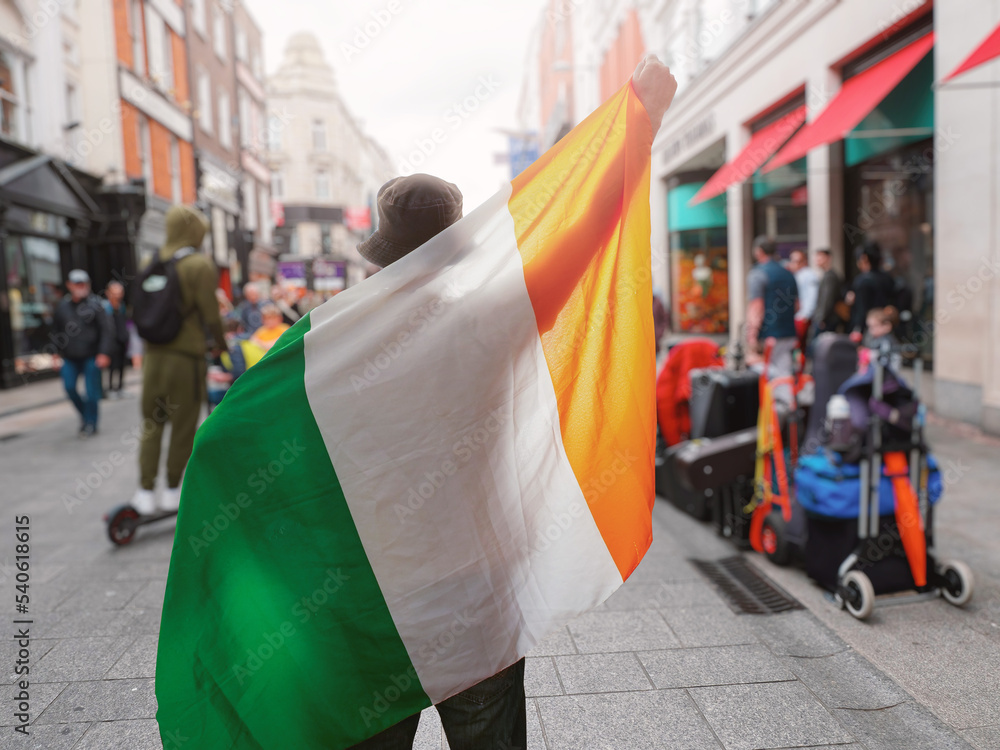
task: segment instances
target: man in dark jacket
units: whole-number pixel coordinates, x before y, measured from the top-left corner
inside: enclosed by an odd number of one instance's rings
[[[857,267],[860,273],[855,277],[852,286],[852,291],[848,293],[848,302],[851,306],[851,315],[850,330],[852,338],[857,342],[861,341],[866,331],[868,313],[873,309],[886,307],[893,301],[894,285],[892,277],[881,269],[882,254],[879,245],[874,242],[866,242],[863,246],[856,249],[855,256]]]
[[[203,253],[193,251],[175,262],[180,285],[182,320],[180,331],[174,340],[165,344],[147,343],[144,365],[141,404],[144,428],[140,440],[140,486],[130,504],[140,513],[149,514],[156,510],[175,511],[179,508],[182,474],[190,457],[202,404],[206,402],[206,328],[218,348],[225,350],[225,340],[216,293],[218,274],[213,261]],[[159,257],[166,261],[182,250],[200,247],[208,228],[208,221],[202,213],[190,207],[175,205],[166,214],[166,242],[159,251]],[[163,429],[168,420],[172,425],[166,465],[166,486],[157,504],[153,490],[159,467]]]
[[[60,303],[55,312],[51,339],[63,361],[61,372],[65,389],[69,398],[81,416],[80,436],[86,438],[97,432],[99,402],[102,394],[101,369],[108,367],[114,344],[114,333],[100,298],[92,294],[90,277],[83,269],[74,269],[69,273],[66,284],[69,293]],[[84,376],[86,397],[81,397],[77,389],[80,374]]]
[[[832,266],[831,251],[823,247],[815,252],[815,261],[817,269],[822,272],[815,310],[813,316],[814,335],[824,332],[836,332],[841,320],[836,311],[837,302],[841,301],[842,278]]]

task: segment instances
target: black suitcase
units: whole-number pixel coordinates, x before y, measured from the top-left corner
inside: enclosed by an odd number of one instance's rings
[[[699,520],[705,521],[710,519],[712,510],[712,491],[695,490],[681,481],[676,458],[679,452],[683,450],[688,443],[683,443],[667,448],[659,438],[656,455],[655,470],[655,483],[656,493],[681,510]]]
[[[803,441],[803,451],[808,453],[813,452],[820,446],[828,401],[851,376],[857,371],[858,359],[856,344],[846,335],[830,333],[822,333],[813,342],[813,375],[815,390],[814,403],[809,413],[807,425]]]
[[[759,375],[755,372],[746,370],[740,371],[717,369],[700,369],[691,371],[691,396],[689,410],[691,421],[691,438],[714,438],[756,426],[759,407]]]
[[[743,477],[752,477],[754,473],[757,448],[757,429],[753,427],[718,437],[693,440],[682,443],[674,455],[681,481],[691,488],[700,491],[719,488],[732,483]]]

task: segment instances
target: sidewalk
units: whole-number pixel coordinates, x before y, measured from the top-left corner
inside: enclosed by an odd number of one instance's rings
[[[629,581],[605,604],[557,631],[531,652],[526,673],[530,750],[634,750],[662,748],[745,750],[797,747],[884,750],[992,750],[1000,746],[995,692],[965,709],[964,724],[946,723],[897,678],[890,678],[810,609],[825,606],[799,571],[759,567],[772,578],[781,577],[810,608],[769,615],[738,614],[689,561],[730,558],[737,552],[708,528],[658,500],[654,510],[654,545]],[[68,750],[150,750],[161,748],[156,726],[153,682],[160,611],[173,535],[173,522],[142,528],[132,546],[114,549],[106,539],[101,514],[130,497],[138,477],[132,438],[139,421],[137,399],[102,402],[101,434],[87,442],[75,439],[75,415],[66,413],[4,442],[0,466],[8,488],[0,501],[0,612],[13,613],[14,517],[31,516],[31,736],[13,734],[15,645],[10,615],[0,631],[0,748]],[[943,601],[907,607],[910,619],[928,618],[922,636],[940,645],[953,638]],[[447,748],[435,712],[427,711],[415,746],[424,750]],[[991,640],[993,651],[977,653],[977,686],[996,680],[1000,640]],[[948,452],[967,453],[982,469],[996,450],[956,438]],[[127,457],[119,467],[110,467],[109,456],[117,450]],[[831,609],[823,617],[852,619]],[[871,634],[883,626],[859,624]],[[960,496],[948,500],[961,508]]]

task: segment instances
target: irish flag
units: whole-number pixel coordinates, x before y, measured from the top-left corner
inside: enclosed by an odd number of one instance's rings
[[[401,260],[328,301],[288,330],[263,360],[240,378],[199,430],[184,484],[163,610],[156,671],[157,718],[165,748],[217,750],[329,750],[348,747],[512,665],[553,629],[605,600],[637,566],[651,541],[654,435],[654,360],[649,223],[650,121],[630,83],[493,198]]]

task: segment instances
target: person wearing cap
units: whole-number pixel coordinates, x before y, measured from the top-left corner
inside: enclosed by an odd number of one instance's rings
[[[364,258],[381,269],[396,262],[457,221],[462,217],[463,196],[454,184],[426,174],[415,174],[390,180],[379,189],[377,200],[379,222],[377,230],[356,248]],[[526,747],[526,711],[524,681],[524,658],[497,674],[436,705],[451,750],[478,750],[482,748]],[[356,746],[352,750],[393,750],[411,748],[417,731],[420,714],[415,714]]]
[[[398,261],[462,218],[463,195],[454,184],[426,174],[394,178],[381,187],[377,195],[378,229],[357,247],[363,258],[381,269]],[[496,674],[436,705],[451,750],[479,750],[527,747],[524,675],[525,662],[523,658]],[[647,112],[655,135],[676,91],[676,83],[667,67],[654,56],[648,54],[639,64],[633,76],[633,86]],[[421,716],[416,713],[364,742],[354,745],[352,750],[405,750],[412,747]]]
[[[180,253],[175,266],[179,282],[183,320],[176,339],[166,344],[147,343],[144,359],[141,405],[144,428],[141,435],[139,453],[140,485],[130,503],[140,514],[150,514],[156,510],[175,511],[179,508],[182,476],[191,454],[202,404],[207,402],[206,328],[219,352],[227,350],[216,293],[218,274],[213,261],[199,250],[209,225],[205,215],[190,206],[176,205],[170,208],[165,217],[166,241],[159,251],[160,259],[167,260]],[[172,424],[166,466],[166,486],[157,502],[154,490],[159,468],[163,430],[167,420]]]
[[[51,339],[62,360],[61,374],[66,393],[81,416],[80,436],[86,438],[97,433],[99,404],[102,394],[102,381],[101,370],[108,367],[114,347],[114,331],[100,298],[92,293],[90,277],[84,269],[73,269],[68,275],[66,285],[68,292],[58,305],[54,315]],[[77,388],[81,374],[84,378],[85,394],[82,398]]]

